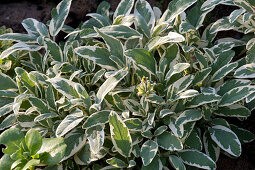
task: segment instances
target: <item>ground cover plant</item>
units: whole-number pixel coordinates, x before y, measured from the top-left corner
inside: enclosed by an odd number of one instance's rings
[[[52,19],[45,24],[31,18],[25,19],[22,23],[28,34],[10,33],[0,35],[1,42],[13,41],[17,43],[0,52],[1,61],[11,61],[7,70],[0,70],[0,113],[1,119],[0,130],[4,130],[0,136],[0,144],[5,144],[4,155],[0,161],[0,169],[110,169],[114,168],[129,169],[189,169],[193,167],[204,169],[216,169],[216,163],[222,153],[234,158],[240,156],[242,151],[241,144],[251,142],[255,137],[252,133],[228,122],[228,117],[233,117],[241,121],[247,119],[255,108],[255,62],[254,50],[255,6],[252,0],[219,1],[215,0],[172,0],[166,11],[161,12],[159,8],[153,7],[145,0],[121,0],[115,12],[109,11],[111,5],[104,1],[97,7],[97,12],[88,14],[90,19],[81,23],[77,29],[64,24],[69,12],[72,0],[63,0],[52,11]],[[203,27],[206,15],[221,3],[238,7],[231,15]],[[215,39],[219,31],[234,30],[245,34],[242,39],[227,38]],[[56,38],[61,30],[66,33],[65,42],[57,42]]]

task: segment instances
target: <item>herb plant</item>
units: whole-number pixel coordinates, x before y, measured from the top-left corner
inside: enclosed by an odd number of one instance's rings
[[[14,67],[15,77],[0,72],[0,115],[3,120],[0,125],[0,129],[5,131],[0,135],[0,143],[7,147],[0,161],[0,169],[31,169],[38,167],[49,169],[109,169],[113,168],[136,169],[167,169],[171,167],[183,170],[191,166],[204,169],[215,169],[220,153],[233,157],[241,156],[241,144],[251,142],[255,137],[252,133],[228,122],[228,117],[235,117],[241,121],[247,119],[255,108],[255,67],[253,50],[255,46],[250,34],[254,32],[254,4],[248,0],[224,1],[225,5],[236,5],[241,8],[233,12],[229,17],[223,18],[203,28],[203,23],[206,16],[214,7],[223,2],[214,0],[174,0],[170,2],[167,10],[163,13],[156,7],[152,8],[146,0],[121,0],[115,12],[109,12],[110,4],[104,1],[98,7],[97,12],[88,14],[91,18],[75,29],[64,24],[71,5],[71,0],[63,0],[52,11],[52,19],[46,24],[31,18],[25,19],[22,23],[28,34],[12,33],[0,35],[0,40],[9,40],[18,42],[2,52],[0,59],[6,59],[16,51],[27,51],[29,58],[18,67]],[[226,38],[215,40],[219,31],[232,29],[248,34],[241,40]],[[60,31],[67,33],[66,42],[56,42],[56,37]],[[235,50],[240,47],[248,49],[246,58],[237,58],[244,52]]]

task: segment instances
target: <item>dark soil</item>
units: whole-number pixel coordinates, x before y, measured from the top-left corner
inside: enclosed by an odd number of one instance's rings
[[[57,5],[61,0],[0,0],[0,26],[4,25],[8,28],[12,28],[14,32],[19,32],[21,33],[25,31],[21,24],[22,20],[28,18],[34,18],[41,22],[46,23],[51,17],[51,9]],[[243,145],[242,150],[243,148],[242,154],[239,158],[233,159],[221,154],[218,162],[217,163],[217,170],[255,170],[255,140],[251,143]],[[102,0],[73,0],[69,15],[67,19],[66,24],[73,27],[77,27],[81,21],[87,20],[86,14],[95,12],[97,7]],[[219,6],[209,13],[208,18],[210,20],[205,22],[211,23],[224,16],[227,16],[236,8],[227,6]],[[255,112],[249,118],[249,119],[241,122],[235,119],[229,119],[229,122],[237,125],[254,133],[255,133]],[[160,7],[163,11],[166,9],[168,4],[171,0],[147,0],[151,5]],[[240,39],[242,35],[238,33],[229,31],[230,32],[223,32],[218,35],[218,38],[228,37],[230,36],[235,38]],[[111,5],[111,10],[114,10],[117,6],[120,0],[107,0]]]

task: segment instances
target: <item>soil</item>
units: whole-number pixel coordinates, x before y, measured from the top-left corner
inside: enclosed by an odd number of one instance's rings
[[[25,31],[21,24],[22,20],[29,18],[34,18],[41,22],[46,23],[51,17],[51,9],[57,5],[61,0],[0,0],[0,26],[4,25],[8,28],[12,28],[14,32],[24,33]],[[221,154],[218,162],[217,163],[217,170],[255,170],[255,141],[251,142],[253,143],[246,144],[242,146],[242,154],[239,158],[233,159]],[[86,14],[95,12],[97,7],[102,0],[73,0],[69,15],[66,21],[66,24],[73,27],[77,27],[81,21],[87,20]],[[210,22],[213,22],[220,18],[228,15],[236,8],[227,6],[219,6],[209,14]],[[255,113],[253,112],[249,119],[241,122],[235,119],[229,119],[228,121],[241,127],[251,131],[251,132],[255,133],[255,128],[254,124],[255,120]],[[171,0],[147,0],[153,6],[157,5],[159,7],[164,11]],[[229,36],[239,39],[243,36],[238,33],[234,32],[222,32],[217,36],[221,38]],[[111,10],[114,10],[117,6],[120,0],[107,0],[111,5]]]

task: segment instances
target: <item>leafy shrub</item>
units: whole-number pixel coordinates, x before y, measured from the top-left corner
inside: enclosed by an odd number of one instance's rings
[[[4,118],[0,126],[1,130],[6,129],[0,136],[0,143],[6,145],[5,154],[0,161],[0,169],[32,169],[36,166],[44,167],[50,165],[44,169],[76,169],[89,168],[93,169],[126,168],[159,169],[170,167],[181,169],[192,166],[204,169],[216,169],[216,163],[221,152],[232,157],[238,157],[241,153],[241,144],[250,142],[255,138],[252,133],[228,122],[228,117],[235,117],[241,121],[247,119],[255,107],[255,92],[254,79],[255,65],[251,46],[246,58],[236,59],[240,53],[237,49],[253,42],[250,34],[252,25],[248,24],[244,33],[249,34],[244,39],[238,40],[231,38],[215,39],[217,32],[228,29],[236,29],[235,22],[240,22],[239,18],[249,18],[248,22],[253,22],[254,16],[246,7],[253,9],[251,1],[224,1],[224,4],[241,6],[240,11],[226,18],[229,26],[222,27],[219,20],[203,29],[203,22],[207,14],[222,1],[173,0],[163,14],[157,7],[152,8],[146,0],[122,0],[113,14],[109,11],[110,4],[104,1],[99,6],[96,13],[88,14],[91,18],[75,29],[64,25],[72,0],[63,0],[52,12],[52,18],[46,25],[32,18],[25,19],[22,23],[28,34],[8,33],[0,36],[0,40],[10,40],[18,42],[2,52],[0,58],[5,59],[18,50],[29,52],[29,58],[24,65],[15,68],[15,78],[1,72],[0,77],[0,95],[1,103],[0,116]],[[55,38],[61,30],[67,33],[65,42],[55,42]],[[134,13],[130,12],[134,7]],[[245,14],[243,8],[248,11]]]

